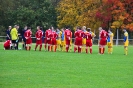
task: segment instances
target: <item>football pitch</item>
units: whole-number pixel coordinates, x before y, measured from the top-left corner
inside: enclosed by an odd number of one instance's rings
[[[69,53],[63,52],[58,52],[60,51],[54,52],[50,52],[44,51],[44,46],[41,52],[39,51],[35,51],[33,50],[34,46],[33,46],[31,51],[19,50],[18,51],[14,50],[3,50],[3,46],[4,45],[0,44],[0,88],[133,88],[133,46],[128,46],[128,51],[129,51],[127,56],[124,55],[124,51],[123,46],[114,46],[113,53],[112,55],[107,53],[107,47],[104,55],[98,55],[98,46],[93,46],[93,53],[92,55],[83,53],[77,54],[79,53],[67,52]]]

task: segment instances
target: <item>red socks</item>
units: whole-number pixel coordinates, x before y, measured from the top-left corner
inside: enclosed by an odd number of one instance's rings
[[[78,53],[81,53],[81,49],[82,48],[78,47]]]
[[[38,46],[37,44],[35,47],[35,52]]]
[[[99,48],[99,54],[101,54],[101,48]]]
[[[77,49],[77,48],[75,45],[74,50],[75,53]]]
[[[90,54],[92,54],[92,48],[90,48]]]
[[[86,53],[88,54],[88,49],[86,49]]]
[[[66,52],[68,52],[69,47],[66,47]]]

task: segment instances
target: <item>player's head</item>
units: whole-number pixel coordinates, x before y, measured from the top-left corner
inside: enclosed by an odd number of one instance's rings
[[[28,27],[27,30],[31,30],[31,27]]]
[[[54,30],[54,27],[52,26],[49,28],[52,30]]]
[[[24,30],[27,30],[28,27],[26,26],[25,25]]]
[[[17,28],[17,25],[14,25],[14,28]]]
[[[86,30],[86,26],[84,26],[83,25],[82,30]]]
[[[124,27],[123,32],[126,32],[126,28],[125,29]]]
[[[87,31],[90,32],[91,30],[91,28],[87,28]]]
[[[40,30],[40,26],[37,26],[37,30]]]
[[[61,30],[63,33],[64,29],[64,28],[62,28]]]
[[[8,26],[9,31],[12,27],[13,26]]]
[[[103,30],[102,27],[99,27],[98,31],[99,29],[99,31]]]

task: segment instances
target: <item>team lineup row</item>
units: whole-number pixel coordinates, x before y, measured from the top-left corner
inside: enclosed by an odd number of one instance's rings
[[[45,33],[42,31],[40,26],[37,26],[37,30],[35,36],[36,40],[35,51],[36,51],[39,45],[39,49],[41,52],[42,46],[42,41],[45,34],[44,43],[45,50],[52,51],[56,52],[57,48],[59,50],[68,52],[69,49],[72,44],[72,33],[70,29],[68,28],[64,28],[60,30],[58,29],[55,30],[53,27],[51,27],[45,31]],[[82,53],[80,52],[85,51],[86,51],[87,54],[88,52],[88,48],[90,52],[89,53],[92,54],[92,51],[93,39],[96,35],[91,31],[91,28],[86,28],[86,26],[81,27],[83,28],[77,27],[77,28],[74,34],[75,38],[74,43],[74,52]],[[111,30],[110,29],[107,31],[103,30],[102,27],[99,27],[99,54],[104,54],[106,44],[108,47],[108,53],[111,54],[112,54],[113,50],[113,36],[114,36]],[[10,49],[10,47],[14,47],[14,49],[16,49],[18,37],[18,33],[17,29],[19,28],[16,24],[13,29],[12,29],[8,32],[7,33],[7,40],[4,44],[4,48],[6,49]],[[32,33],[31,28],[26,26],[23,31],[21,35],[24,43],[23,42],[24,47],[26,50],[30,50],[31,48],[32,41],[31,37]],[[126,30],[124,29],[123,28],[124,34],[124,45],[125,55],[127,55],[127,48],[129,43],[128,38],[128,34]]]

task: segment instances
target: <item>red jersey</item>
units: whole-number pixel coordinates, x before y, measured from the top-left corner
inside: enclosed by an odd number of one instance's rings
[[[39,41],[43,36],[43,32],[40,30],[38,30],[35,35],[35,36]]]
[[[90,32],[86,32],[85,35],[86,40],[91,40],[92,38],[92,34]]]
[[[75,38],[79,37],[77,36],[77,32],[76,30],[74,34]]]
[[[12,40],[8,40],[4,43],[4,47],[10,47],[11,41]]]
[[[47,31],[46,29],[45,36],[46,38],[50,38],[50,36],[52,32],[49,28]]]
[[[55,40],[58,36],[58,35],[54,30],[52,33],[51,31],[50,38],[55,38]]]
[[[99,35],[100,39],[106,39],[108,35],[108,34],[105,30],[101,30],[100,34]]]
[[[81,38],[83,37],[84,33],[82,30],[78,30],[75,34],[76,37]]]
[[[25,38],[27,39],[31,38],[32,32],[29,30],[27,30],[24,34]]]
[[[65,38],[66,40],[70,40],[70,39],[72,35],[71,36],[71,31],[67,29],[65,31]]]

